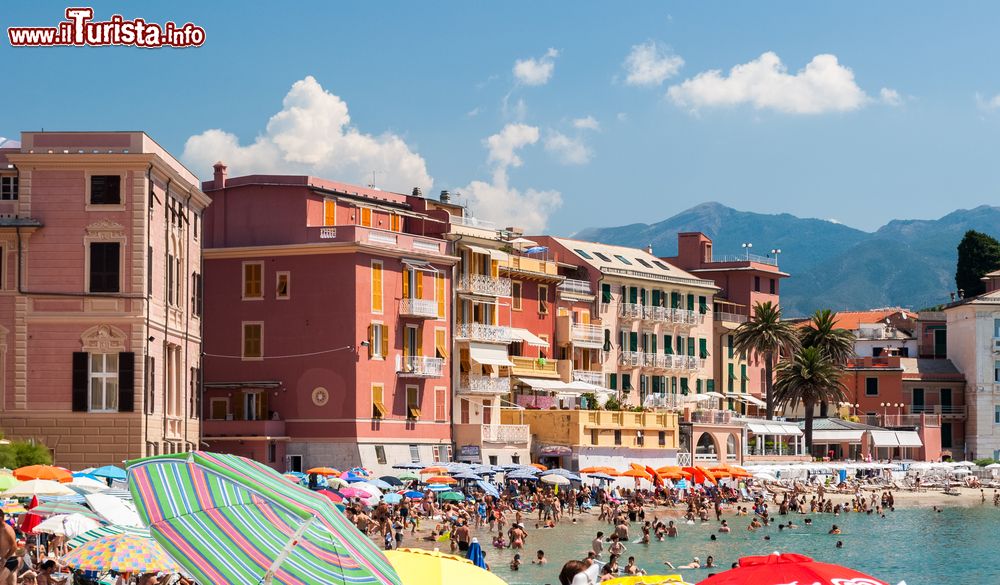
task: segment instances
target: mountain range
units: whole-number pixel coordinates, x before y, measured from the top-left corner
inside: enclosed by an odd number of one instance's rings
[[[949,292],[955,290],[956,247],[966,231],[972,229],[1000,238],[1000,207],[987,206],[958,210],[934,220],[893,220],[871,233],[827,220],[797,217],[789,214],[764,214],[737,210],[715,202],[695,206],[658,223],[584,229],[572,236],[579,239],[642,248],[652,244],[656,256],[674,256],[677,251],[677,233],[689,231],[701,231],[713,239],[713,250],[716,255],[743,253],[742,242],[753,242],[753,252],[763,255],[776,248],[782,251],[779,257],[780,268],[792,276],[782,282],[781,303],[786,317],[810,315],[815,309],[854,310],[891,306],[919,309],[949,301]]]

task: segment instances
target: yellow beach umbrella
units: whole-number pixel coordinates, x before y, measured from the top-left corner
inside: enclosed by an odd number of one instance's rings
[[[602,585],[690,585],[682,579],[681,575],[677,574],[671,575],[639,575],[619,577],[606,581],[602,582]]]
[[[457,556],[434,551],[405,548],[385,551],[385,555],[402,579],[402,585],[449,585],[459,583],[463,585],[506,585],[502,579],[490,572],[478,567],[468,560]]]

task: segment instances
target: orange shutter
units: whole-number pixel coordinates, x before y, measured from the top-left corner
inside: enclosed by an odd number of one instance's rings
[[[448,358],[446,330],[442,328],[435,331],[435,347],[440,358]]]
[[[402,298],[410,298],[410,271],[409,267],[404,267],[402,275],[403,279],[402,286]]]
[[[381,325],[382,331],[381,349],[381,353],[382,357],[387,359],[388,357],[389,342],[388,327],[385,325]]]
[[[418,328],[416,338],[417,345],[416,350],[416,355],[420,356],[424,356],[422,349],[422,337],[423,333],[422,328]]]
[[[590,324],[590,314],[589,310],[583,310],[585,311],[581,311],[581,320],[583,324]]]
[[[446,420],[447,404],[446,406],[447,394],[445,388],[435,388],[435,419],[438,421],[442,421]]]
[[[437,274],[435,281],[436,286],[437,308],[438,318],[445,318],[445,306],[446,301],[445,296],[444,276],[441,274]]]
[[[361,208],[361,225],[367,227],[371,227],[372,223],[372,210],[369,208]]]
[[[335,225],[335,215],[336,205],[334,201],[330,200],[324,200],[324,226],[331,226]]]
[[[373,324],[369,324],[367,332],[368,350],[369,358],[373,357],[374,351],[374,346],[373,348],[374,338],[374,327],[377,326]]]
[[[496,260],[490,260],[490,273],[493,278],[499,278],[499,262]]]
[[[383,280],[382,263],[372,263],[372,299],[371,303],[373,312],[381,312],[383,309]]]
[[[414,298],[423,299],[423,272],[419,270],[416,270],[414,275],[416,284],[416,294]]]

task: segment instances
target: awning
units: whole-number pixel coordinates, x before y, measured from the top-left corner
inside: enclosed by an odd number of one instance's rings
[[[477,363],[484,365],[503,366],[512,367],[514,364],[509,360],[506,346],[504,345],[469,342],[470,358]]]
[[[512,328],[511,332],[513,339],[523,341],[533,346],[547,348],[549,347],[549,343],[523,328]]]
[[[767,422],[753,422],[747,424],[747,429],[751,432],[758,435],[798,436],[802,434],[801,430],[795,424],[785,425],[772,421]]]
[[[402,263],[411,269],[434,273],[439,271],[426,261],[403,258]]]
[[[533,389],[537,390],[554,391],[562,392],[567,390],[571,390],[566,383],[558,380],[531,378],[524,377],[516,379],[522,384],[529,386]]]
[[[613,391],[604,387],[580,381],[573,381],[565,384],[565,389],[569,390],[578,391],[582,393],[586,392],[601,393],[612,393]]]
[[[818,443],[835,444],[844,443],[859,444],[865,431],[852,429],[842,429],[838,430],[813,430],[813,443]]]
[[[501,262],[507,261],[509,258],[508,254],[500,250],[486,248],[479,246],[469,244],[465,246],[473,252],[490,256],[494,260]]]
[[[894,447],[899,446],[899,442],[894,431],[870,431],[873,443],[875,447]]]
[[[900,447],[913,447],[918,448],[923,446],[919,434],[914,431],[894,431]]]
[[[707,393],[702,394],[690,394],[682,397],[682,402],[700,402],[715,399]]]
[[[740,395],[740,400],[741,400],[747,403],[752,404],[759,407],[766,407],[766,402],[755,397],[747,394],[748,395]]]
[[[718,399],[723,399],[726,397],[722,394],[714,391],[710,391],[703,393],[703,395]]]

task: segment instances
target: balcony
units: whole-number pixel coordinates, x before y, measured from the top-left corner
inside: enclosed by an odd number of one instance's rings
[[[560,293],[581,296],[592,296],[593,294],[590,281],[567,279],[558,285],[557,289]]]
[[[643,359],[643,366],[648,369],[663,370],[670,369],[672,364],[672,356],[663,354],[645,353]]]
[[[738,325],[746,322],[748,318],[747,315],[743,315],[732,313],[715,311],[713,314],[714,321],[724,323],[732,323]]]
[[[558,367],[558,360],[541,360],[537,358],[533,358],[518,356],[509,356],[514,366],[511,370],[511,375],[519,377],[521,376],[533,378],[548,378],[555,379],[559,378]]]
[[[572,324],[570,328],[570,337],[573,343],[581,347],[596,348],[601,348],[603,344],[603,332],[601,327],[597,325],[583,324]]]
[[[623,303],[619,305],[619,317],[626,320],[644,319],[644,309],[643,305],[632,303]]]
[[[644,318],[648,320],[659,322],[664,322],[669,321],[670,317],[671,309],[661,306],[648,306],[644,308]]]
[[[207,419],[203,422],[203,432],[206,437],[251,438],[264,438],[285,437],[285,421],[279,420],[233,420]]]
[[[911,413],[916,414],[928,414],[939,415],[945,418],[964,418],[966,415],[966,407],[963,405],[941,405],[912,405],[908,407]]]
[[[696,311],[676,308],[671,309],[670,320],[673,323],[678,325],[689,326],[700,324],[704,319],[704,315]]]
[[[456,338],[493,343],[502,343],[506,344],[512,342],[512,331],[510,327],[492,325],[477,323],[462,323],[457,326]]]
[[[444,358],[417,356],[401,356],[397,368],[397,372],[400,377],[429,378],[441,378],[444,373]]]
[[[638,367],[644,364],[644,354],[640,352],[622,351],[619,356],[618,364],[621,366],[630,367]]]
[[[491,425],[481,425],[481,439],[483,443],[522,444],[528,443],[530,436],[530,429],[528,425],[499,424]]]
[[[501,263],[500,269],[515,272],[539,274],[544,274],[554,276],[558,276],[557,266],[554,262],[541,259],[522,256],[511,255],[507,262]]]
[[[460,292],[498,297],[511,297],[511,280],[506,278],[494,278],[488,275],[476,274],[470,274],[459,277],[456,285],[456,290]]]
[[[742,263],[751,262],[769,265],[777,267],[778,263],[777,258],[773,258],[769,256],[762,256],[754,254],[744,254],[742,255],[729,255],[713,256],[712,261],[719,263]]]
[[[705,424],[731,424],[734,415],[733,411],[725,410],[706,409],[704,410],[697,410],[691,413],[691,422]]]
[[[405,317],[430,318],[438,318],[438,309],[437,302],[434,300],[403,298],[399,302],[399,315]]]
[[[354,225],[344,225],[340,226],[311,226],[307,228],[308,242],[328,244],[336,243],[349,244],[358,244],[392,248],[398,250],[419,253],[445,255],[445,242],[441,240],[417,236],[410,234],[377,229]]]
[[[598,386],[604,386],[604,373],[600,371],[578,370],[573,369],[571,376],[573,382],[582,382]]]
[[[496,395],[501,394],[506,394],[510,392],[510,380],[506,377],[493,377],[467,374],[463,374],[460,378],[458,392],[462,394]]]

